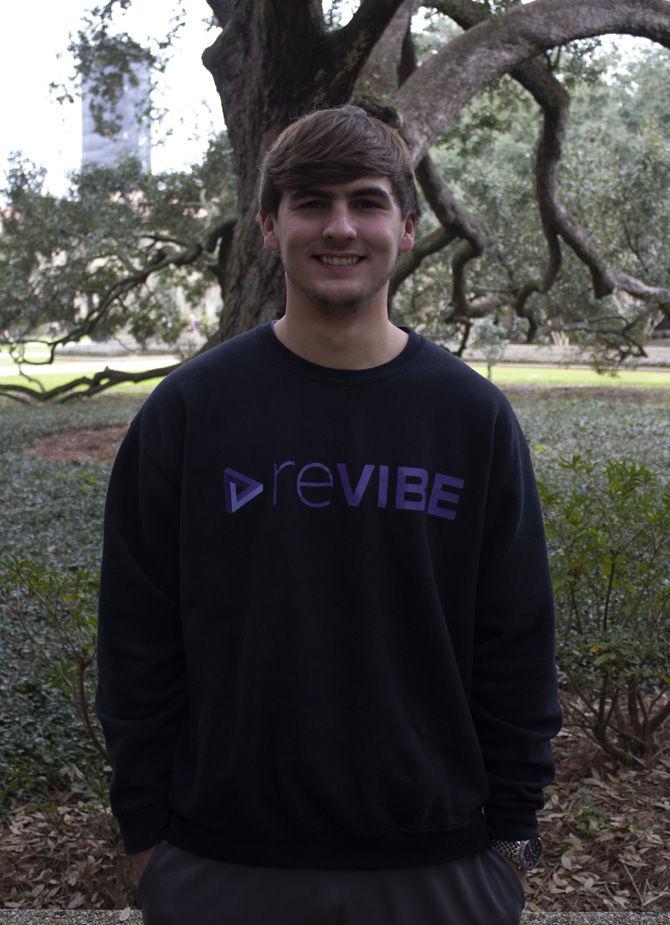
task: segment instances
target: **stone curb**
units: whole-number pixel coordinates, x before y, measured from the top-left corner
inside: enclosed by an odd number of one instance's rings
[[[0,910],[0,925],[143,925],[139,910],[105,910],[85,912],[80,911],[18,910]],[[670,914],[637,913],[633,912],[596,912],[592,913],[524,913],[520,925],[670,925]]]

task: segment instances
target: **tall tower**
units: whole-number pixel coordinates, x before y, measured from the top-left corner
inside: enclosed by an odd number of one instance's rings
[[[145,171],[151,172],[151,135],[149,119],[145,115],[150,97],[150,81],[149,66],[147,62],[133,64],[133,73],[138,85],[133,86],[128,75],[124,76],[123,92],[115,106],[107,102],[102,103],[105,117],[120,123],[119,131],[111,138],[97,133],[91,105],[101,99],[95,92],[91,81],[85,81],[82,88],[82,164],[112,167],[125,157],[137,157]]]

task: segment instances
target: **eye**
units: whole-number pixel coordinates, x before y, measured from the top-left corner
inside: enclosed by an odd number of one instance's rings
[[[323,201],[314,199],[316,200],[306,200],[298,204],[298,208],[301,209],[320,208],[324,206]]]
[[[370,199],[362,199],[356,201],[355,204],[357,208],[368,209],[375,209],[379,207],[379,203],[374,200]]]

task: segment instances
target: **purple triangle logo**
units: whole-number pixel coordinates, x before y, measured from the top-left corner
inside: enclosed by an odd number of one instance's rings
[[[263,484],[229,467],[224,470],[224,483],[225,505],[226,511],[231,513],[236,511],[263,491]]]

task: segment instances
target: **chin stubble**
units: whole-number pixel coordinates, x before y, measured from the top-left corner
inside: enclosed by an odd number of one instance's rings
[[[361,291],[357,294],[338,300],[327,299],[320,293],[302,285],[289,273],[282,259],[282,264],[287,277],[299,291],[313,303],[321,312],[325,316],[331,317],[336,315],[347,316],[354,316],[360,313],[364,308],[366,303],[372,298],[387,284],[391,277],[400,257],[399,252],[392,268],[382,279],[375,288],[367,291]]]

